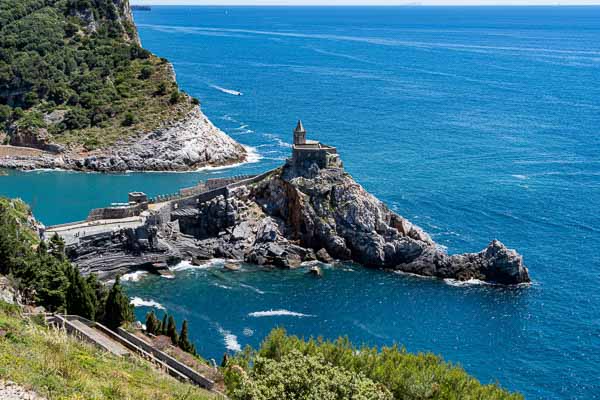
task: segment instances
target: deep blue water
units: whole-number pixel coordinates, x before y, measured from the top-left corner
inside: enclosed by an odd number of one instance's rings
[[[227,348],[258,344],[273,326],[285,326],[292,334],[330,336],[347,335],[354,341],[380,345],[398,342],[411,351],[432,351],[461,366],[484,382],[497,382],[532,399],[563,398],[600,399],[600,152],[600,7],[515,8],[289,8],[153,7],[152,11],[135,13],[144,46],[173,61],[181,87],[201,100],[204,112],[220,127],[241,142],[257,149],[263,160],[233,169],[186,174],[135,174],[111,175],[44,172],[14,173],[0,179],[0,193],[32,201],[37,216],[48,224],[83,218],[89,208],[124,199],[128,190],[144,190],[152,194],[171,192],[210,176],[262,171],[280,164],[288,153],[291,133],[297,118],[302,118],[310,136],[338,147],[347,168],[356,180],[402,215],[420,225],[451,252],[480,251],[493,237],[522,252],[535,282],[529,288],[507,289],[483,286],[454,287],[446,283],[350,267],[326,269],[324,279],[314,280],[301,271],[262,271],[247,265],[241,272],[223,272],[218,262],[205,269],[179,270],[174,281],[150,276],[127,285],[130,295],[160,303],[181,320],[188,318],[193,339],[203,356],[219,359]],[[284,310],[305,315],[262,316],[253,312]],[[244,96],[233,96],[218,88],[242,91]],[[150,308],[138,307],[139,318]]]

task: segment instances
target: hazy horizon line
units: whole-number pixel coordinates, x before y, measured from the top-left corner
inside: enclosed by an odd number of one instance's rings
[[[246,3],[233,2],[231,3],[215,2],[175,1],[171,2],[146,0],[132,0],[130,5],[165,6],[207,6],[216,7],[220,6],[235,7],[334,7],[558,7],[596,7],[600,6],[600,1],[592,3],[576,3],[572,4],[554,3],[524,3],[520,4],[514,3],[497,3],[493,4],[483,3],[461,3],[441,4],[435,3],[427,4],[411,3],[397,4],[377,3],[373,4],[351,3],[344,4],[334,3],[315,3],[311,4],[291,3],[268,3],[270,2]]]
[[[292,0],[288,1],[276,1],[262,0],[238,1],[234,0],[230,2],[226,1],[196,0],[130,0],[131,5],[177,6],[181,5],[190,6],[241,6],[264,7],[272,6],[291,7],[403,7],[587,7],[600,6],[600,0],[583,1],[571,3],[557,2],[521,2],[517,0],[513,2],[509,1],[492,3],[493,2],[454,2],[450,3],[432,2],[409,1],[396,3],[383,0],[383,2],[373,3],[350,2],[338,1],[321,2],[317,0],[308,4]]]

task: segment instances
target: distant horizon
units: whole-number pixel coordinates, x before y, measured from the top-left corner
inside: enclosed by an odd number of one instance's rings
[[[219,1],[213,0],[131,0],[131,5],[170,6],[168,5],[205,6],[310,6],[326,6],[330,7],[335,6],[343,7],[362,6],[366,7],[370,6],[383,7],[388,6],[439,7],[447,6],[451,7],[455,6],[462,7],[466,6],[479,7],[491,7],[524,6],[533,7],[537,6],[546,7],[593,6],[600,6],[600,0],[555,1],[541,0],[434,0],[411,1],[409,0],[378,0],[374,1],[356,0],[223,0]]]

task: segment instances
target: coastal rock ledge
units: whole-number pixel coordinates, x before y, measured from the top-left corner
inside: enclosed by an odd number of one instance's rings
[[[357,184],[342,167],[320,168],[314,163],[307,168],[299,167],[290,161],[286,165],[268,173],[250,183],[229,187],[220,195],[205,201],[200,199],[188,207],[178,204],[170,204],[166,219],[163,207],[162,218],[148,218],[144,224],[137,228],[124,229],[106,236],[83,240],[68,248],[71,259],[87,272],[97,272],[103,275],[133,269],[172,265],[183,259],[197,264],[215,257],[283,268],[296,268],[304,262],[317,260],[329,263],[333,259],[357,262],[367,267],[387,269],[426,276],[455,279],[463,281],[474,279],[501,284],[517,284],[529,281],[529,275],[521,256],[495,240],[479,253],[449,255],[442,251],[424,231],[396,213]]]
[[[151,132],[117,143],[109,148],[88,152],[80,152],[62,149],[55,153],[24,147],[0,146],[0,167],[25,170],[42,168],[105,172],[140,171],[186,171],[208,166],[221,166],[247,161],[247,152],[245,148],[212,124],[199,108],[195,107],[182,119],[173,121]]]

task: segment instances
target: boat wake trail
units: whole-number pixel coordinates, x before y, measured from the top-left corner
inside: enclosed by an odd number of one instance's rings
[[[236,96],[242,96],[243,94],[244,93],[234,90],[225,88],[215,85],[210,85],[211,87],[224,93]]]

